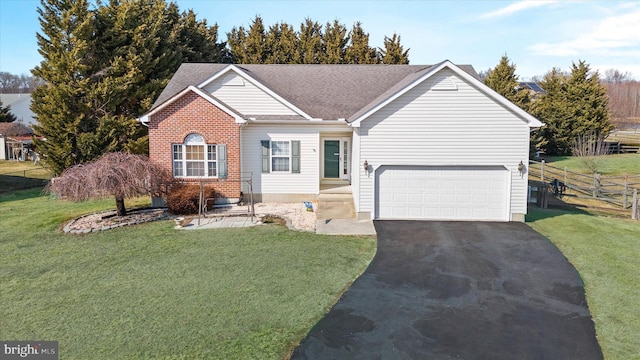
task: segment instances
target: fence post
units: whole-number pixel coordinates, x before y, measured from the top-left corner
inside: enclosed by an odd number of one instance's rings
[[[564,170],[564,183],[565,185],[569,185],[568,183],[567,168],[565,165]]]
[[[598,173],[594,173],[593,178],[593,186],[592,196],[593,198],[597,198],[598,188],[599,186]]]
[[[623,205],[623,209],[629,208],[628,207],[628,175],[625,175],[624,178],[624,188]]]
[[[638,220],[638,198],[637,189],[634,189],[633,195],[632,214],[632,219],[634,220]]]
[[[541,181],[545,182],[544,181],[544,169],[545,161],[543,158],[541,161],[541,168],[540,173]]]

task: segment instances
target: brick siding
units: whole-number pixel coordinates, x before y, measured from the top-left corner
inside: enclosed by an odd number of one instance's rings
[[[213,179],[207,178],[207,182],[212,184],[221,197],[230,198],[239,198],[241,189],[240,179],[241,175],[240,160],[240,126],[236,124],[234,118],[205,99],[193,92],[189,92],[150,117],[149,124],[149,151],[151,160],[160,164],[170,171],[172,170],[172,144],[182,144],[188,135],[194,133],[201,135],[207,144],[227,145],[227,179]],[[184,179],[197,183],[199,179]]]

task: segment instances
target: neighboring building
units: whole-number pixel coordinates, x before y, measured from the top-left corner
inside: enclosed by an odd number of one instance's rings
[[[433,66],[411,65],[263,65],[183,64],[145,116],[139,120],[149,127],[149,147],[151,159],[164,165],[178,178],[196,181],[201,178],[214,179],[216,188],[225,198],[238,199],[242,190],[240,178],[251,175],[254,195],[260,201],[301,201],[317,199],[321,184],[351,184],[355,208],[359,218],[512,221],[524,221],[527,204],[527,161],[529,157],[529,130],[543,124],[483,84],[471,66],[461,66],[445,61]]]
[[[28,159],[30,150],[32,150],[33,143],[32,139],[33,135],[33,131],[29,128],[18,122],[4,123],[0,122],[0,160],[18,160],[23,161]]]
[[[539,83],[535,82],[520,82],[519,84],[519,88],[521,89],[525,89],[529,90],[530,96],[534,99],[535,99],[544,94],[546,94],[546,91],[541,87]]]
[[[2,106],[11,106],[11,113],[17,117],[16,121],[25,125],[30,126],[37,123],[35,114],[31,110],[31,94],[0,94],[0,100],[2,100]]]

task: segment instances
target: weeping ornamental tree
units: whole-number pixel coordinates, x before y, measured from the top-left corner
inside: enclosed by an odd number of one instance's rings
[[[124,199],[147,195],[159,196],[165,194],[172,179],[171,174],[164,168],[151,162],[146,156],[115,152],[106,154],[97,160],[83,164],[76,165],[65,170],[60,177],[53,179],[45,190],[61,198],[77,201],[114,197],[118,216],[126,215]]]

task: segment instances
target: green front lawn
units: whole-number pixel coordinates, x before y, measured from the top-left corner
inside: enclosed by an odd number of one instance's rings
[[[527,217],[530,226],[551,240],[577,269],[584,281],[588,304],[594,320],[599,341],[606,359],[640,359],[640,297],[638,293],[640,286],[640,222],[557,210],[545,210],[533,209]]]
[[[636,175],[640,175],[640,154],[619,154],[617,155],[610,155],[604,156],[600,173],[604,175],[611,176]],[[571,156],[557,156],[555,157],[547,157],[546,162],[550,165],[562,169],[566,167],[570,171],[582,173],[590,173],[586,167],[582,163],[580,158]]]
[[[174,230],[172,221],[163,221],[80,236],[65,235],[58,230],[64,221],[85,213],[113,208],[112,199],[77,204],[53,200],[34,189],[0,197],[0,305],[0,339],[19,340],[59,340],[61,359],[134,359],[147,358],[196,359],[276,359],[285,357],[333,304],[354,279],[365,269],[375,253],[375,239],[371,237],[326,236],[291,231],[275,225],[238,229],[200,230]]]
[[[39,165],[35,165],[30,161],[18,161],[0,160],[0,174],[9,174],[18,176],[24,176],[34,178],[49,179],[51,175],[50,171],[46,169]]]

